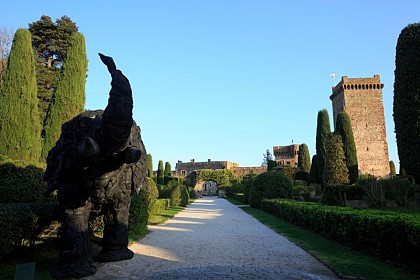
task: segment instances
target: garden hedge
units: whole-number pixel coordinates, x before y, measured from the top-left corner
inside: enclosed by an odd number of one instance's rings
[[[261,208],[265,211],[269,212],[294,224],[316,232],[359,250],[370,252],[385,259],[399,262],[404,264],[409,268],[418,268],[420,261],[420,215],[416,214],[405,214],[388,211],[369,209],[354,209],[346,207],[326,206],[315,203],[294,201],[290,200],[270,200],[266,199],[262,201]]]

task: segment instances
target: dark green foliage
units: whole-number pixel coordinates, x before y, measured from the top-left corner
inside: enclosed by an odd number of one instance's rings
[[[405,169],[406,173],[413,176],[417,182],[420,182],[420,147],[420,86],[420,23],[410,24],[401,31],[396,45],[394,96],[393,112],[398,151],[400,163]]]
[[[151,200],[155,200],[158,199],[159,195],[159,192],[156,183],[149,177],[147,178],[148,188],[149,197]]]
[[[149,178],[153,178],[153,163],[152,156],[151,154],[147,154],[147,175]]]
[[[323,185],[326,187],[331,187],[343,185],[349,183],[348,172],[345,162],[345,158],[343,148],[343,143],[339,134],[333,133],[335,134],[331,134],[327,142],[326,149],[326,157],[325,164],[323,172]]]
[[[240,182],[244,185],[243,189],[244,195],[244,201],[242,202],[248,203],[249,201],[249,193],[252,186],[253,182],[257,176],[258,175],[252,174],[248,174],[244,176],[243,175],[242,182]]]
[[[295,173],[294,180],[301,180],[307,182],[308,182],[309,178],[309,173],[305,171],[300,170]]]
[[[308,183],[320,184],[320,179],[318,173],[317,159],[317,155],[314,155],[312,158],[312,162],[310,171],[308,179]]]
[[[149,215],[148,206],[149,198],[148,192],[142,189],[141,189],[138,194],[131,197],[131,200],[129,216],[129,225],[128,223],[129,236],[141,236],[147,233],[147,226]]]
[[[38,86],[39,111],[41,126],[44,124],[52,97],[57,87],[60,73],[60,69],[65,63],[67,49],[70,42],[71,35],[79,29],[73,21],[67,16],[63,16],[54,23],[50,17],[44,15],[37,21],[29,24],[29,30],[32,34],[32,45],[34,52],[36,63],[37,80]]]
[[[85,97],[85,88],[87,68],[87,63],[86,50],[84,36],[80,33],[74,32],[70,39],[69,44],[63,66],[61,68],[60,78],[55,92],[51,101],[47,116],[44,125],[44,144],[41,157],[45,160],[49,151],[60,137],[62,124],[80,113],[84,111]]]
[[[35,69],[35,63],[31,46],[31,35],[29,31],[25,29],[18,29],[15,34],[7,68],[5,79],[0,96],[0,153],[10,158],[27,161],[38,161],[41,151],[41,141],[40,132],[41,132],[38,109],[37,91]]]
[[[280,172],[286,176],[292,181],[295,179],[295,176],[298,171],[298,169],[297,167],[289,166],[282,166],[279,170]]]
[[[220,187],[227,187],[238,181],[238,179],[236,175],[230,170],[225,169],[221,170],[216,170],[204,169],[199,172],[199,174],[197,180],[208,181],[214,181]]]
[[[164,199],[157,199],[153,205],[150,209],[149,211],[149,215],[154,214],[156,214],[160,212],[169,208],[170,206],[170,199],[166,199],[166,198]]]
[[[163,161],[161,160],[159,160],[157,174],[157,184],[163,185],[164,183],[164,172]]]
[[[314,203],[279,200],[263,200],[262,204],[262,209],[272,213],[294,224],[319,233],[328,238],[333,239],[357,249],[363,250],[366,252],[375,252],[375,256],[380,257],[386,260],[390,259],[404,264],[410,268],[418,267],[420,260],[420,223],[419,216],[378,210],[356,210],[348,207],[324,206]]]
[[[358,177],[358,167],[357,152],[353,134],[350,117],[349,117],[348,113],[343,111],[337,115],[336,126],[336,133],[340,134],[343,142],[343,146],[346,164],[349,174],[349,183],[352,184],[356,182]]]
[[[252,207],[259,208],[261,207],[261,200],[264,198],[288,198],[292,197],[292,183],[290,179],[286,176],[280,172],[276,171],[271,171],[260,174],[254,180],[251,188],[249,192],[248,202]]]
[[[394,163],[392,160],[389,162],[390,166],[390,173],[392,177],[395,177],[396,175],[396,168]]]
[[[306,144],[302,144],[299,146],[298,159],[298,168],[302,171],[309,173],[311,166],[311,160],[309,150],[307,145]]]
[[[318,112],[317,122],[316,141],[316,145],[317,163],[319,179],[320,183],[323,184],[323,173],[326,157],[326,145],[328,138],[331,133],[328,111],[324,109]]]
[[[164,175],[167,176],[171,176],[171,164],[169,162],[165,162]]]
[[[181,201],[184,203],[188,204],[188,199],[185,203],[185,195],[184,193],[184,198],[182,198],[182,191],[181,189],[185,187],[181,182],[174,180],[173,180],[168,183],[168,185],[158,185],[159,191],[159,199],[166,198],[170,199],[170,206],[177,206],[181,205]]]
[[[267,171],[270,171],[274,169],[276,165],[276,163],[274,159],[273,161],[273,157],[268,148],[265,153],[263,155],[263,161],[261,166],[265,166],[267,167]]]
[[[13,161],[1,156],[0,157],[0,224],[0,257],[12,252],[18,246],[32,245],[39,237],[41,233],[53,220],[57,219],[58,205],[55,197],[48,199],[44,198],[42,194],[46,187],[43,177],[44,171],[41,167],[26,164],[20,161]]]
[[[14,162],[5,162],[0,159],[0,194],[1,192],[0,203],[34,202],[43,200],[43,193],[46,189],[46,184],[43,178],[44,170],[33,165],[21,166],[18,165]]]
[[[190,198],[188,188],[184,185],[180,185],[181,196],[180,203],[181,206],[187,206],[189,204],[189,200]]]

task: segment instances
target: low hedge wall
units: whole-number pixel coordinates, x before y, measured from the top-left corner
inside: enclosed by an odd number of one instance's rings
[[[418,268],[420,261],[420,215],[414,215],[370,209],[364,209],[364,210],[333,206],[326,206],[315,203],[286,200],[265,199],[262,202],[261,208],[265,211],[269,212],[294,224],[316,232],[321,234],[328,238],[336,240],[359,250],[372,252],[376,255],[387,260],[390,260],[405,264],[409,268]]]
[[[153,206],[150,209],[150,214],[154,214],[159,213],[159,212],[169,208],[170,206],[170,201],[172,201],[168,198],[166,199],[158,199],[153,202]]]

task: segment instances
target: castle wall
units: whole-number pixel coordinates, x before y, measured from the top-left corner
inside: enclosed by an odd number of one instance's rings
[[[355,141],[359,168],[359,172],[371,174],[375,176],[388,177],[390,172],[388,149],[386,138],[386,133],[382,93],[383,84],[380,81],[379,75],[376,75],[372,78],[347,78],[345,75],[340,82],[333,89],[333,94],[329,97],[332,101],[334,121],[334,128],[335,128],[337,116],[339,112],[345,111],[349,114]]]
[[[273,153],[275,157],[276,165],[279,166],[297,166],[298,162],[298,160],[299,144],[291,144],[293,145],[283,146],[274,146],[273,149]]]

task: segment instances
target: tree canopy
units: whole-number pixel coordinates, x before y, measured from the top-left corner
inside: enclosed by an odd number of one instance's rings
[[[200,170],[199,174],[197,178],[197,181],[212,181],[216,182],[219,187],[228,187],[232,185],[234,183],[238,181],[238,179],[236,175],[230,170],[225,169],[219,170],[203,169],[205,170]]]
[[[12,159],[31,161],[38,161],[41,150],[40,125],[38,111],[37,88],[36,83],[35,64],[31,42],[31,33],[26,29],[18,29],[15,34],[8,62],[4,83],[0,95],[0,153]]]
[[[318,112],[317,122],[316,141],[317,164],[318,170],[318,174],[322,185],[324,181],[323,178],[323,173],[326,157],[326,143],[331,133],[330,123],[329,119],[328,110],[324,109]]]
[[[395,129],[400,165],[404,169],[406,173],[413,176],[417,182],[420,182],[420,147],[420,74],[420,23],[415,24],[411,24],[404,28],[399,35],[396,48],[395,69],[394,96],[393,113],[395,125]]]

